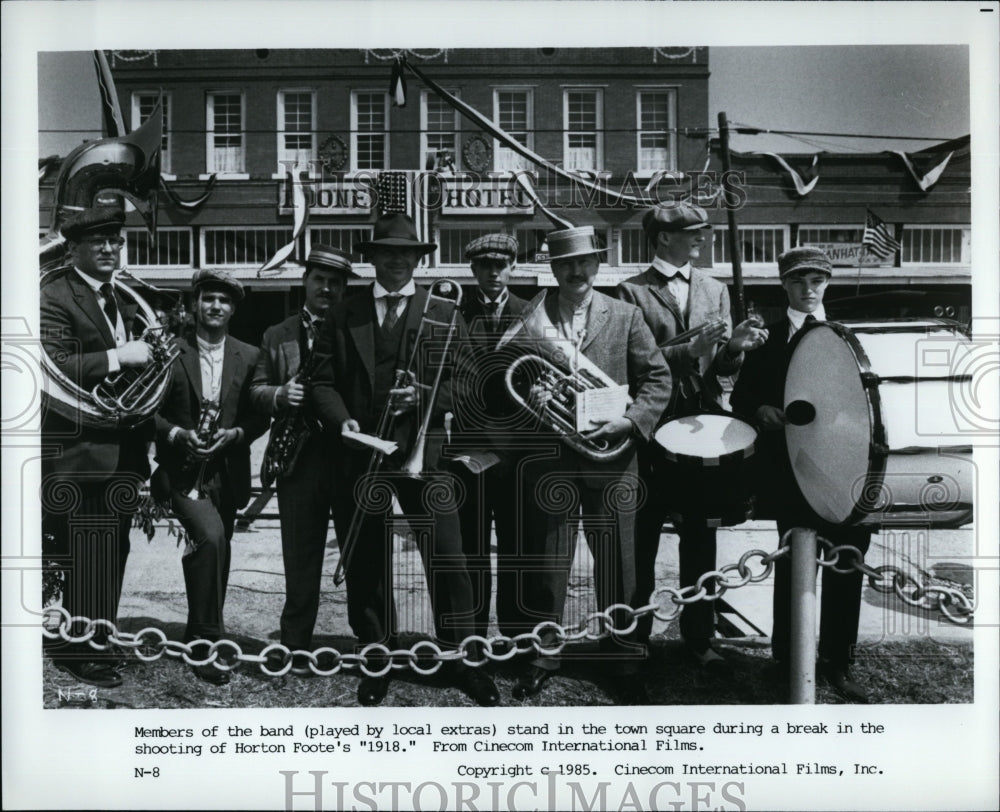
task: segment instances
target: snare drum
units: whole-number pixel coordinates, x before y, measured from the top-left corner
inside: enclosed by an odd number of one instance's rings
[[[850,322],[816,322],[795,335],[784,393],[788,453],[796,481],[813,510],[823,519],[837,525],[905,526],[926,525],[954,527],[971,521],[974,478],[971,445],[955,405],[972,378],[958,373],[972,345],[954,322],[940,321]]]
[[[654,440],[663,453],[660,463],[665,490],[664,494],[649,494],[648,498],[663,498],[669,507],[673,520],[713,527],[731,526],[742,523],[752,516],[754,503],[750,465],[755,449],[757,431],[748,423],[729,414],[706,413],[672,419],[655,431]]]

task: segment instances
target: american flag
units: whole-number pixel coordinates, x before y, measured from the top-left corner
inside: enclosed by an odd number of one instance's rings
[[[888,258],[902,247],[893,237],[886,223],[871,211],[866,210],[866,222],[861,245],[871,254],[881,259]]]
[[[383,170],[378,173],[377,188],[377,203],[379,215],[396,212],[406,214],[414,220],[419,240],[426,242],[433,242],[430,215],[428,180],[431,173],[420,171]]]

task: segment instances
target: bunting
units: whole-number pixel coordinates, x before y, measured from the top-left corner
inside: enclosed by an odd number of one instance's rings
[[[922,175],[919,174],[914,165],[912,160],[908,154],[902,151],[897,151],[893,150],[892,153],[897,155],[901,158],[910,174],[918,185],[922,192],[926,192],[937,183],[955,152],[949,152],[947,156],[938,164]]]
[[[796,194],[801,197],[807,196],[815,187],[819,179],[816,168],[818,164],[819,154],[814,154],[808,171],[813,175],[808,182],[794,169],[788,164],[786,160],[776,153],[765,152],[760,154],[767,156],[775,160],[789,176],[794,186]]]
[[[304,190],[301,182],[297,183],[291,172],[286,172],[286,182],[291,185],[293,195],[294,217],[293,233],[291,241],[277,250],[273,256],[258,269],[257,275],[258,279],[281,266],[294,250],[298,239],[303,232],[308,221],[308,208],[306,202]]]
[[[101,99],[102,116],[104,121],[107,137],[119,137],[128,133],[123,117],[109,65],[103,51],[95,49],[94,54],[95,67]]]
[[[405,107],[407,99],[407,87],[404,72],[404,61],[402,57],[397,57],[393,64],[390,81],[389,94],[392,100],[393,106],[400,107]]]
[[[575,224],[561,217],[543,204],[538,195],[534,187],[530,174],[524,171],[517,171],[513,173],[513,179],[526,193],[538,208],[553,224],[558,229],[566,229],[575,227]]]
[[[175,191],[171,188],[165,179],[160,178],[160,187],[174,206],[187,211],[195,211],[201,207],[210,197],[217,180],[217,174],[213,173],[208,180],[203,193],[195,199],[191,200],[185,200],[179,197]]]

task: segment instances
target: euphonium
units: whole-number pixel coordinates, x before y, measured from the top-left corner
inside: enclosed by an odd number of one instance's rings
[[[209,445],[217,429],[221,415],[221,409],[219,403],[213,400],[203,400],[201,405],[199,423],[196,432],[198,440],[204,445]],[[185,495],[188,499],[197,500],[208,498],[204,491],[204,479],[209,460],[200,458],[189,452],[182,466],[182,470],[188,472],[198,465],[198,474],[193,486]]]

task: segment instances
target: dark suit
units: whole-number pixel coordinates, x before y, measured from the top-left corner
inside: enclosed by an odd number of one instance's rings
[[[457,404],[457,433],[446,454],[461,454],[463,450],[492,449],[501,456],[501,461],[480,475],[472,472],[459,462],[452,467],[464,487],[465,497],[459,509],[464,553],[472,584],[476,634],[487,636],[493,582],[490,545],[491,527],[495,524],[497,550],[496,611],[499,629],[506,634],[516,606],[517,513],[516,441],[519,429],[524,429],[524,420],[505,390],[504,375],[507,365],[517,356],[504,348],[496,349],[497,341],[525,309],[528,302],[508,291],[508,298],[501,311],[495,315],[486,313],[479,292],[470,293],[464,301],[461,310],[469,331],[475,362],[472,367],[465,397]]]
[[[661,421],[705,411],[722,411],[722,391],[719,376],[733,375],[739,368],[744,355],[731,356],[724,347],[731,330],[730,304],[727,287],[699,269],[691,269],[687,313],[680,312],[675,298],[669,293],[667,279],[652,267],[641,274],[623,281],[616,290],[619,298],[639,306],[674,377],[674,393]],[[691,517],[685,521],[682,505],[670,505],[669,495],[675,485],[655,469],[658,455],[652,446],[640,452],[640,475],[647,486],[648,493],[636,516],[637,571],[639,576],[638,600],[644,605],[655,589],[655,564],[663,522],[668,514],[673,514],[679,538],[680,587],[693,585],[701,575],[716,568],[716,531]],[[727,335],[709,356],[693,357],[687,344],[664,346],[679,334],[721,317],[728,324]],[[684,640],[701,642],[714,637],[714,603],[707,601],[684,605],[680,620],[681,633]],[[647,640],[653,623],[650,615],[640,620],[639,639]]]
[[[835,545],[850,544],[865,553],[870,545],[871,531],[862,527],[835,527],[823,521],[812,511],[797,485],[788,455],[784,431],[764,430],[762,426],[755,456],[759,461],[755,479],[759,484],[757,517],[776,519],[780,539],[786,531],[795,527],[813,528]],[[788,340],[790,325],[787,316],[768,326],[769,337],[761,348],[749,354],[732,393],[731,402],[734,409],[754,423],[757,409],[765,405],[783,409],[785,379],[792,352]],[[831,568],[823,568],[819,653],[824,659],[839,665],[847,665],[852,659],[857,636],[863,581],[862,573],[853,570],[846,574],[835,573]],[[785,556],[776,562],[773,601],[772,653],[777,660],[789,662],[791,561]]]
[[[391,507],[385,485],[396,494],[420,550],[427,579],[438,639],[454,645],[473,633],[473,607],[470,580],[465,567],[457,508],[453,497],[454,475],[440,469],[443,414],[454,410],[452,397],[459,378],[451,361],[459,367],[468,363],[468,338],[461,318],[433,409],[431,430],[427,438],[423,481],[402,475],[398,469],[413,448],[418,424],[415,410],[395,418],[390,438],[399,444],[399,451],[382,461],[376,485],[364,514],[359,539],[346,572],[349,623],[361,643],[393,641],[398,630],[392,592],[392,523],[385,518]],[[363,433],[374,433],[387,401],[386,373],[406,368],[427,298],[426,290],[418,286],[390,336],[385,338],[378,323],[371,286],[330,309],[314,350],[325,358],[318,370],[310,397],[327,431],[337,437],[337,477],[344,495],[333,505],[338,544],[344,544],[355,507],[366,509],[361,481],[371,456],[370,451],[344,447],[339,439],[343,421],[357,419]],[[418,381],[431,381],[440,353],[418,353],[415,368]]]
[[[148,476],[147,442],[152,439],[152,420],[128,430],[90,428],[63,418],[47,408],[42,417],[42,439],[47,452],[42,461],[42,504],[43,532],[54,541],[56,558],[66,564],[61,602],[70,615],[116,621],[124,569],[129,551],[129,531],[141,484]],[[62,372],[87,392],[108,376],[108,351],[117,344],[93,291],[71,267],[54,271],[40,290],[40,328],[43,347]],[[115,296],[128,335],[130,335],[137,306]],[[97,659],[94,650],[85,644],[60,647],[60,655],[72,653],[86,659]],[[107,631],[99,629],[96,639],[103,640]]]
[[[291,649],[310,649],[319,606],[322,569],[334,495],[334,456],[336,451],[329,437],[321,431],[314,409],[307,400],[302,406],[310,433],[293,470],[276,481],[280,520],[286,596],[281,618],[281,642]],[[251,400],[255,409],[262,414],[277,418],[280,413],[275,404],[275,392],[298,372],[309,353],[305,327],[300,314],[296,314],[265,331],[251,387]]]
[[[550,433],[538,438],[537,450],[521,459],[522,517],[521,595],[518,631],[528,631],[541,621],[558,621],[562,617],[570,572],[577,545],[577,524],[580,518],[593,556],[597,609],[602,610],[613,604],[634,604],[637,575],[634,542],[634,510],[639,486],[634,448],[612,461],[593,461],[571,449]],[[634,425],[633,434],[635,441],[648,441],[670,397],[671,375],[638,308],[594,291],[580,352],[619,385],[627,385],[633,401],[624,414]],[[558,324],[557,292],[551,292],[543,302],[550,322]],[[534,664],[554,669],[556,660],[543,656]],[[608,648],[621,656],[620,640],[606,640]]]
[[[158,467],[152,478],[152,493],[159,499],[169,499],[174,512],[191,539],[182,559],[188,603],[188,619],[185,640],[200,638],[215,640],[225,634],[223,608],[229,573],[231,551],[230,544],[237,510],[246,504],[250,496],[250,468],[249,445],[266,430],[266,419],[252,409],[249,396],[250,383],[259,350],[230,336],[225,341],[219,400],[221,411],[218,428],[242,428],[243,438],[224,449],[206,464],[203,485],[209,499],[189,499],[185,494],[194,486],[201,464],[187,465],[185,448],[169,441],[172,428],[197,429],[201,414],[203,394],[198,344],[192,333],[177,342],[181,353],[176,360],[170,389],[156,417]]]

